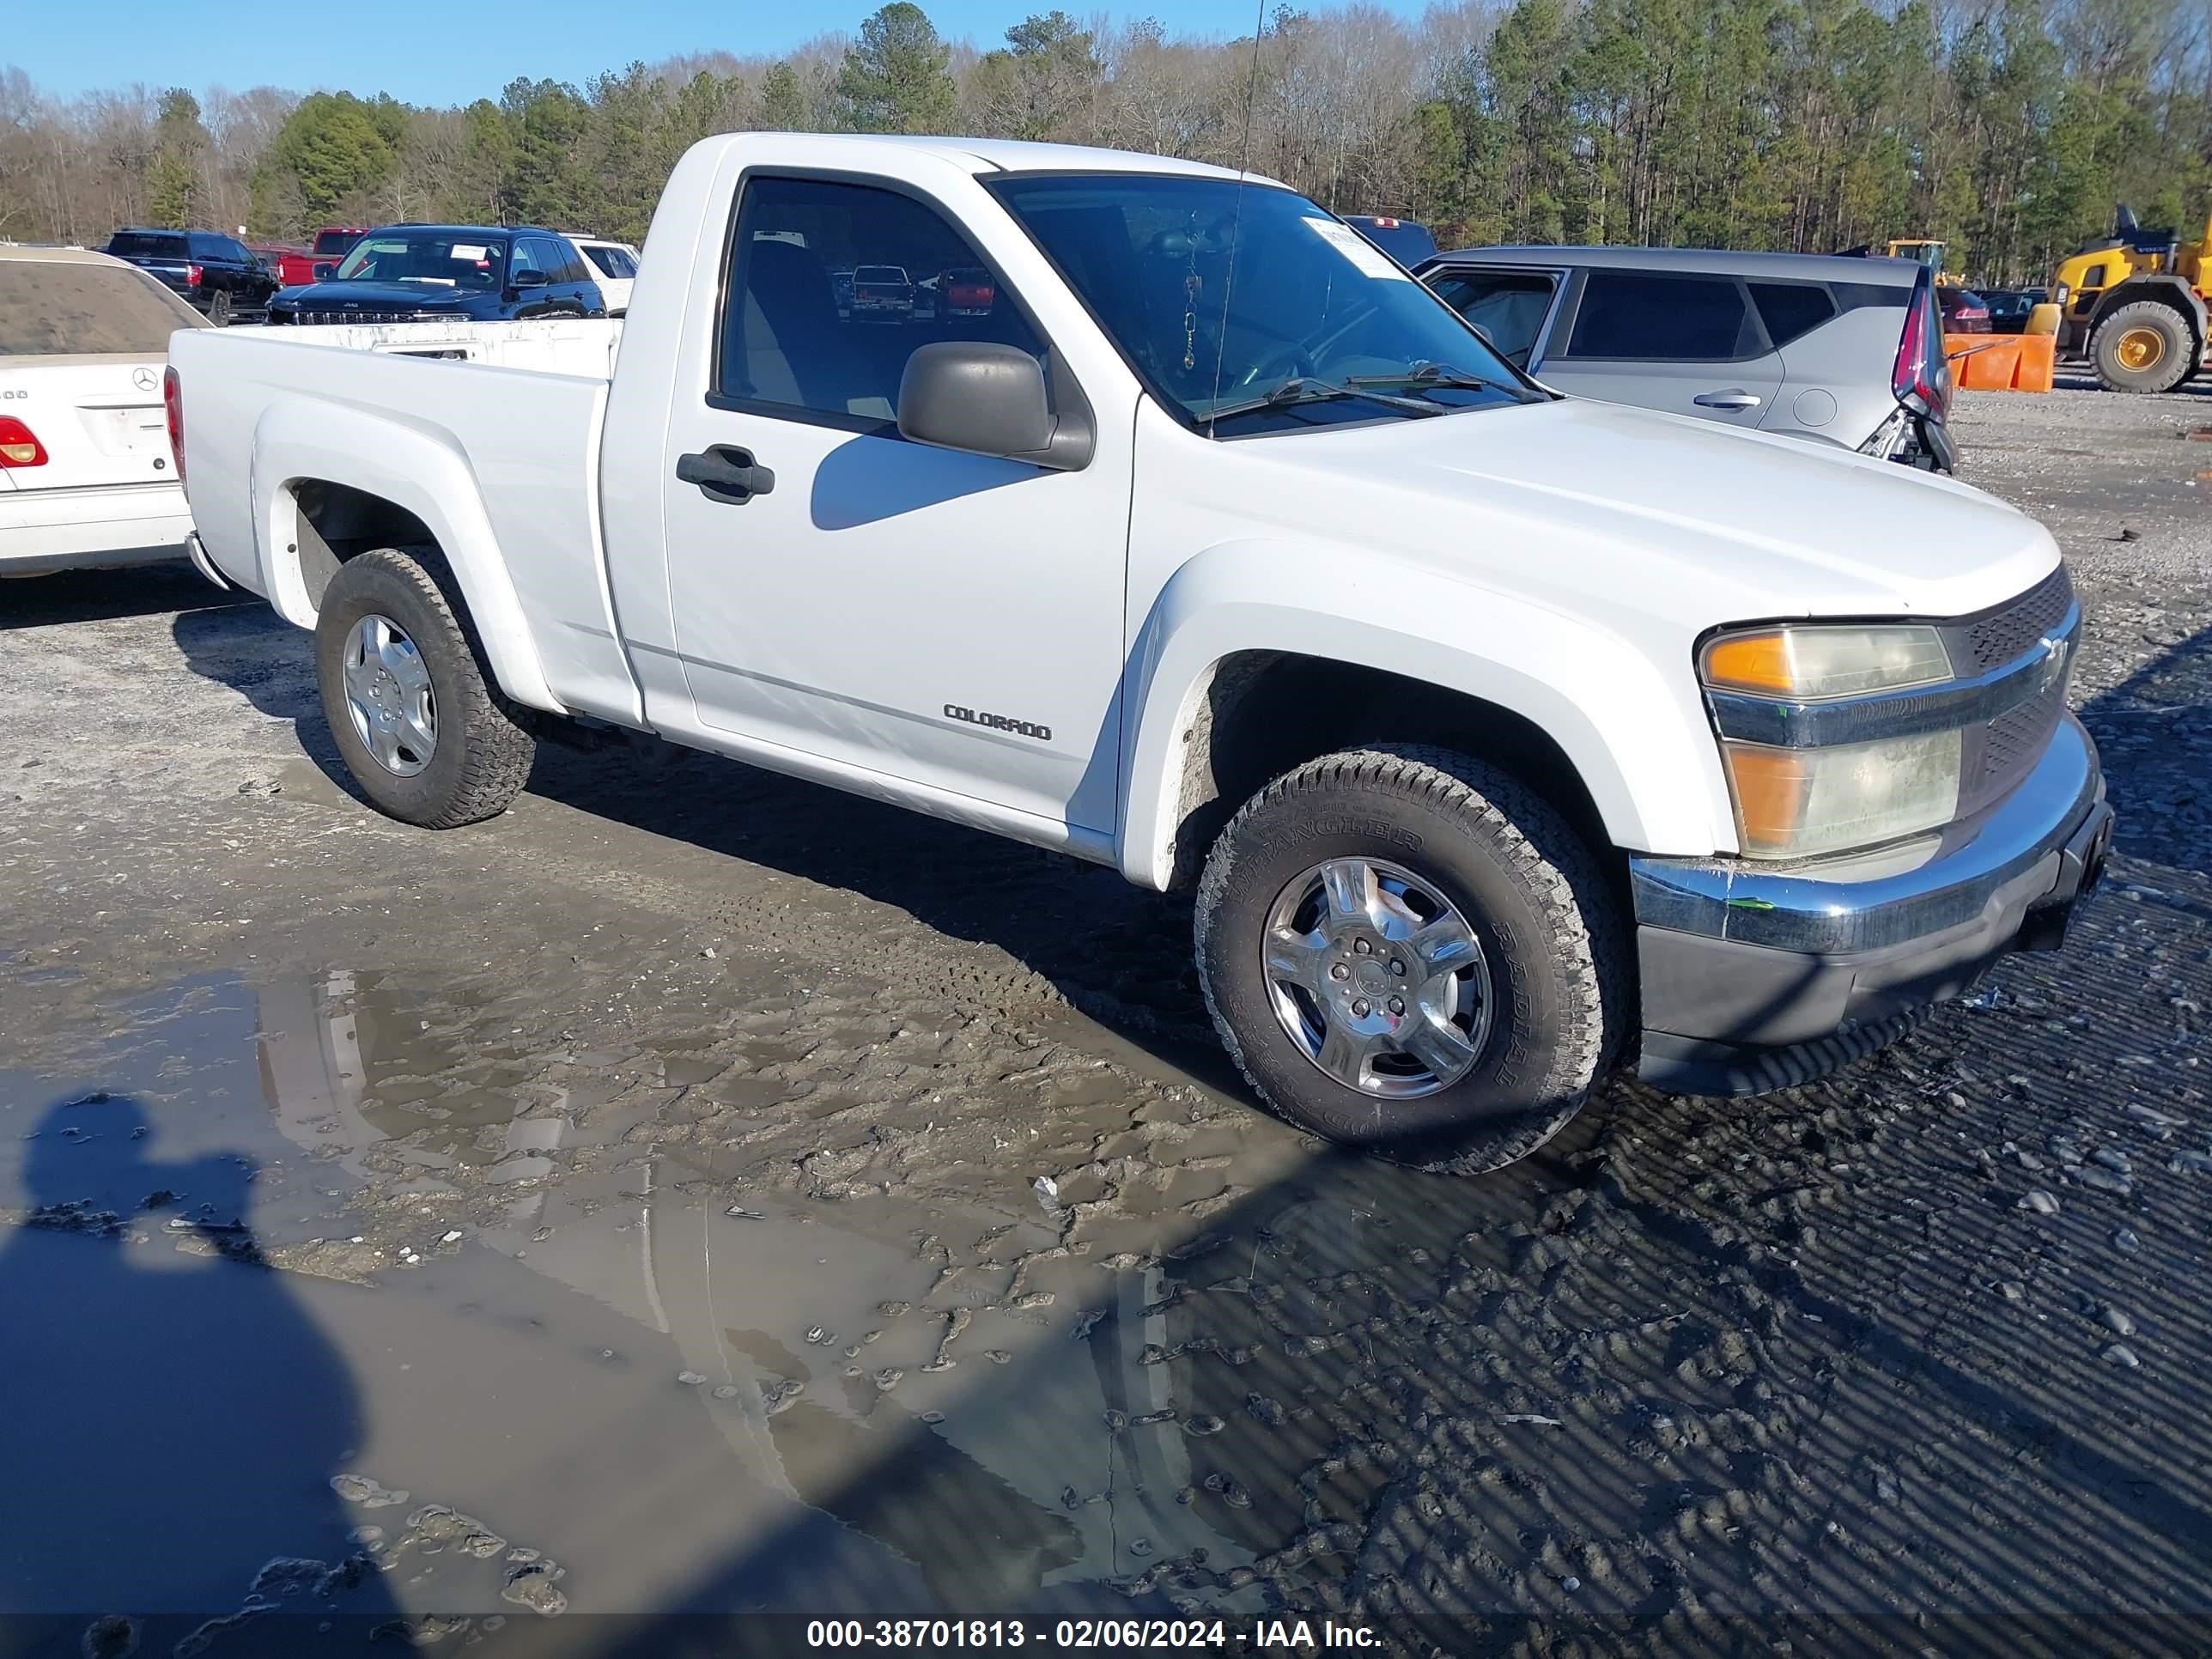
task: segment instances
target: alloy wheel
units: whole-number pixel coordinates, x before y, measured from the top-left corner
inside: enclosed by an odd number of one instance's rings
[[[1316,865],[1283,887],[1271,908],[1261,945],[1271,1006],[1285,1034],[1318,1069],[1346,1086],[1382,1098],[1413,1099],[1434,1093],[1465,1078],[1481,1057],[1493,1022],[1492,979],[1482,947],[1466,916],[1431,884],[1395,863],[1346,857]]]
[[[411,638],[392,618],[371,612],[356,622],[348,636],[343,662],[343,689],[356,734],[380,765],[397,776],[410,777],[421,774],[435,751],[437,738],[436,702],[428,672]]]

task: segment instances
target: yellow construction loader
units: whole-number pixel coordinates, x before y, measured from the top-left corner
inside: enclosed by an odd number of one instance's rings
[[[2086,246],[2063,260],[2054,276],[2050,295],[2060,310],[2059,349],[2087,356],[2101,384],[2108,390],[2136,393],[2172,391],[2194,376],[2203,366],[2206,346],[2208,283],[2211,283],[2212,220],[2199,240],[2185,244],[2172,229],[2145,229],[2124,204],[2118,210],[2112,236]]]
[[[1891,239],[1887,244],[1888,257],[1910,260],[1929,269],[1935,285],[1947,287],[1963,286],[1963,277],[1946,272],[1944,267],[1947,246],[1942,240],[1922,238]]]

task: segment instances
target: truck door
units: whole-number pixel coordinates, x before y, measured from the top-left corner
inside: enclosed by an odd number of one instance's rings
[[[1602,267],[1587,270],[1551,335],[1534,373],[1547,384],[1571,395],[1647,407],[1757,430],[1780,392],[1784,371],[1738,279],[1731,276]]]
[[[1067,472],[907,442],[896,429],[895,404],[908,356],[928,341],[981,338],[1044,356],[1051,350],[1018,297],[997,276],[964,307],[839,305],[831,272],[885,265],[920,273],[994,266],[935,204],[889,182],[753,173],[746,182],[722,283],[694,289],[693,308],[709,307],[714,349],[704,392],[677,389],[660,472],[673,638],[702,726],[1095,831],[1114,828],[1129,481],[1125,470],[1101,464]],[[678,471],[740,477],[737,487],[684,481]]]

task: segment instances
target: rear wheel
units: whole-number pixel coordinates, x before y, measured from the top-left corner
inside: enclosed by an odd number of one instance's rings
[[[2099,324],[2090,344],[2090,359],[2103,386],[2113,391],[2154,393],[2168,391],[2181,384],[2197,367],[2193,332],[2179,312],[2155,300],[2136,301],[2118,307]]]
[[[404,822],[441,830],[477,822],[504,811],[526,781],[536,747],[518,709],[489,683],[458,602],[448,598],[447,566],[434,548],[384,549],[356,556],[340,567],[324,593],[315,632],[318,678],[325,716],[342,757],[363,794],[381,811]]]
[[[232,321],[234,307],[233,295],[227,290],[221,290],[211,295],[208,314],[211,324],[216,326],[226,326]]]
[[[1377,747],[1322,757],[1280,778],[1238,811],[1210,853],[1196,906],[1200,974],[1218,1033],[1255,1089],[1284,1116],[1319,1135],[1425,1167],[1470,1174],[1495,1169],[1532,1152],[1576,1114],[1611,1061],[1618,1030],[1622,947],[1613,901],[1589,848],[1553,809],[1515,779],[1470,757],[1439,749]]]

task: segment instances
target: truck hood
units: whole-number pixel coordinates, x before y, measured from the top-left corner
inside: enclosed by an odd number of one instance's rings
[[[1401,525],[1411,556],[1453,565],[1492,567],[1522,590],[1551,586],[1601,599],[1650,595],[1690,625],[1818,613],[1959,615],[1998,603],[2026,589],[2058,562],[2057,547],[2044,527],[2005,503],[1955,481],[1814,442],[1722,428],[1705,422],[1572,398],[1554,403],[1256,440],[1292,461],[1314,486],[1360,505],[1363,523]]]
[[[355,308],[381,310],[401,309],[465,309],[478,295],[478,291],[464,291],[433,284],[404,283],[341,282],[327,281],[283,289],[278,299],[289,304],[319,310]]]

